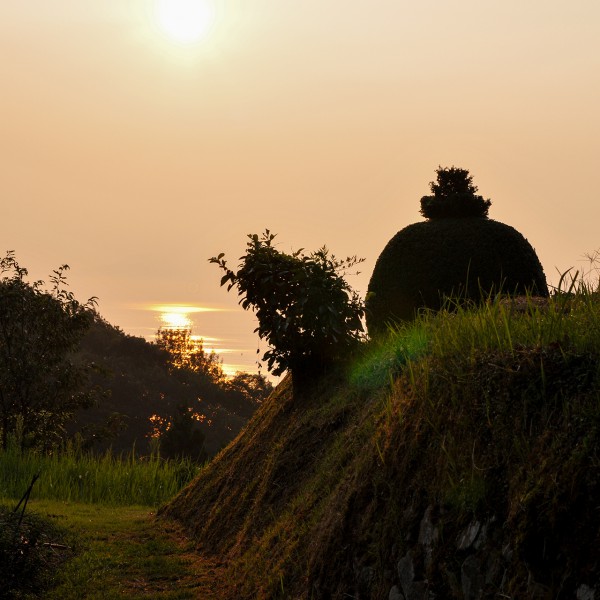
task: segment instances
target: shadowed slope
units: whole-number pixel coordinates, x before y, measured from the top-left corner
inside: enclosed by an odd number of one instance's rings
[[[374,455],[369,443],[373,432],[372,404],[357,393],[342,387],[332,378],[302,402],[293,399],[289,377],[278,388],[235,442],[214,459],[197,480],[161,511],[161,515],[181,520],[202,550],[228,557],[235,563],[234,571],[247,574],[237,582],[237,593],[247,597],[272,597],[283,584],[285,589],[306,589],[311,586],[310,580],[326,562],[321,536],[331,537],[330,527],[338,528],[338,518],[327,514],[332,509],[331,496],[355,490],[357,472],[365,478]],[[253,587],[258,583],[246,575],[258,572],[263,576],[260,594]]]
[[[440,314],[420,324],[419,338],[429,339],[427,350],[419,341],[419,355],[409,362],[398,352],[386,378],[334,376],[321,380],[305,398],[294,398],[289,380],[283,382],[233,443],[210,463],[196,481],[162,510],[162,515],[181,521],[204,554],[224,560],[229,591],[223,598],[384,599],[394,590],[410,600],[426,598],[429,591],[442,598],[484,598],[511,597],[570,598],[593,589],[600,575],[600,514],[596,507],[600,491],[600,350],[596,333],[600,325],[598,304],[552,308],[532,306],[526,314],[514,313],[502,303],[474,312]],[[440,347],[458,327],[466,339],[489,326],[494,333],[461,351],[458,344]],[[397,348],[415,332],[409,327],[398,332],[390,343]],[[370,361],[360,361],[354,368],[370,368]]]

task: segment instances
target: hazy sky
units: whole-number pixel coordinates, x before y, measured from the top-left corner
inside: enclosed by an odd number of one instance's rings
[[[362,274],[350,282],[364,295],[376,258],[394,232],[420,219],[419,204],[438,165],[468,168],[482,196],[493,199],[489,216],[521,230],[536,249],[551,283],[568,267],[584,267],[583,255],[599,249],[600,195],[596,182],[600,173],[600,2],[596,0],[369,0],[298,0],[214,1],[209,7],[215,19],[208,32],[195,43],[180,43],[162,31],[153,0],[0,0],[0,194],[0,253],[11,249],[37,279],[64,262],[71,266],[70,285],[80,299],[98,295],[100,314],[127,332],[151,338],[160,323],[149,305],[183,304],[228,310],[193,313],[195,333],[215,339],[226,363],[252,368],[257,346],[254,318],[238,309],[236,296],[219,287],[220,272],[206,259],[223,251],[234,266],[245,249],[246,235],[268,229],[277,232],[281,250],[327,246],[340,257],[355,254],[366,258]]]

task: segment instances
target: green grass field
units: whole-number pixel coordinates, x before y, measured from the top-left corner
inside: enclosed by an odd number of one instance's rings
[[[103,505],[144,505],[156,507],[177,493],[199,470],[199,466],[189,460],[164,461],[157,453],[141,458],[132,453],[126,456],[118,456],[108,453],[99,456],[84,453],[71,446],[62,452],[49,455],[38,452],[21,452],[16,443],[11,443],[5,451],[0,450],[0,497],[19,499],[25,491],[36,473],[40,475],[33,489],[32,498],[61,500],[71,502],[97,503]]]
[[[125,598],[151,598],[159,600],[180,600],[197,598],[218,599],[219,565],[193,554],[193,547],[177,528],[155,521],[153,509],[146,506],[111,507],[99,505],[42,500],[31,502],[27,508],[67,530],[68,552],[74,551],[74,557],[64,562],[54,577],[55,586],[41,597],[50,600],[107,600]]]
[[[40,558],[41,568],[52,571],[49,578],[57,586],[44,594],[44,598],[77,599],[84,598],[97,599],[149,597],[171,599],[196,598],[198,585],[204,586],[212,566],[191,558],[191,548],[175,529],[168,530],[154,522],[155,508],[175,495],[201,468],[186,460],[164,461],[157,454],[141,459],[133,454],[123,457],[110,455],[94,456],[80,452],[72,447],[61,453],[50,455],[34,452],[21,452],[14,443],[6,451],[0,451],[0,503],[12,511],[36,474],[40,475],[34,484],[25,515],[35,514],[55,525],[65,534],[55,543],[51,536],[38,541],[37,551],[52,547],[52,555],[41,551]],[[209,598],[210,586],[201,595]],[[27,598],[27,594],[11,596],[17,598]]]

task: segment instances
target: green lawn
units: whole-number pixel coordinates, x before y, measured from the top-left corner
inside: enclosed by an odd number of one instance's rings
[[[193,552],[193,546],[174,524],[155,520],[154,508],[141,506],[117,507],[39,500],[29,502],[28,509],[49,518],[73,534],[71,543],[75,546],[75,555],[62,566],[57,575],[57,587],[45,593],[44,598],[51,600],[107,600],[121,598],[146,598],[176,600],[200,598],[209,600],[222,598],[223,579],[220,566],[216,561],[204,559]]]

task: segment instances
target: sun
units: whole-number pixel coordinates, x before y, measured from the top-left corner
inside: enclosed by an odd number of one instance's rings
[[[166,37],[175,42],[183,44],[191,44],[199,41],[207,35],[214,24],[215,17],[213,3],[209,0],[155,0],[154,5],[155,17],[158,25]]]

